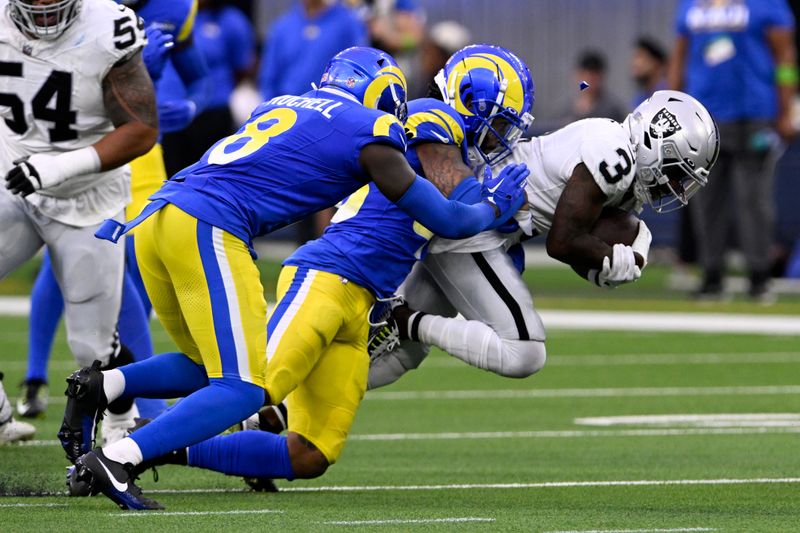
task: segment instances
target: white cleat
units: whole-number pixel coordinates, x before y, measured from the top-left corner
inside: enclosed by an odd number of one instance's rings
[[[106,410],[101,428],[101,446],[105,447],[126,437],[129,436],[136,423],[135,419],[139,417],[139,413],[138,409],[134,403],[130,410],[123,414],[114,414]]]
[[[33,438],[36,428],[32,425],[28,423],[14,420],[15,419],[11,418],[0,426],[0,445],[21,441],[29,440]]]
[[[28,440],[32,438],[35,432],[35,427],[28,423],[16,421],[12,416],[12,407],[3,387],[2,380],[3,376],[0,372],[0,445],[19,441]]]

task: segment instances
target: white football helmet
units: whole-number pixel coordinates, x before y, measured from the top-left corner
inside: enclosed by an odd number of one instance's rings
[[[637,170],[633,188],[637,198],[644,204],[648,204],[657,212],[661,213],[676,210],[686,205],[691,197],[702,187],[706,185],[709,173],[719,154],[720,145],[718,128],[712,117],[701,103],[687,94],[677,91],[666,90],[655,92],[650,98],[638,106],[624,121],[624,125],[629,132],[632,144],[636,151]]]
[[[45,0],[9,0],[9,12],[12,19],[22,31],[34,37],[45,40],[52,40],[58,38],[77,18],[80,12],[82,0],[57,0],[49,3]]]

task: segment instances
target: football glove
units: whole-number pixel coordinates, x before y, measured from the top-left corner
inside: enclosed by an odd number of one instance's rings
[[[159,79],[169,56],[169,52],[174,46],[173,35],[161,31],[157,24],[152,24],[146,27],[145,32],[147,39],[147,44],[142,53],[142,57],[148,72],[150,76],[154,81]]]
[[[5,175],[6,187],[14,194],[18,194],[24,197],[36,191],[53,187],[76,175],[98,172],[101,168],[101,162],[95,149],[91,146],[80,149],[53,155],[41,153],[18,159],[13,162],[15,166]]]
[[[517,212],[527,200],[524,190],[526,179],[530,172],[525,164],[512,164],[503,168],[496,178],[486,178],[483,183],[482,192],[483,201],[493,206],[497,213],[497,218],[489,229],[493,229],[500,226]]]
[[[621,244],[615,244],[612,249],[612,258],[606,256],[603,261],[603,266],[601,270],[593,269],[589,271],[588,279],[600,287],[607,288],[615,288],[621,284],[628,283],[635,281],[641,277],[641,270],[637,265],[632,247]]]
[[[195,116],[197,109],[196,105],[192,100],[185,99],[183,100],[173,100],[164,102],[158,104],[159,125],[161,131],[167,133],[179,131],[183,130],[191,123]]]

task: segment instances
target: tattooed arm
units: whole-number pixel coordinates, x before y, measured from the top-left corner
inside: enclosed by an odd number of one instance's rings
[[[103,171],[118,167],[148,152],[157,141],[157,115],[154,88],[141,57],[141,53],[137,52],[134,56],[119,63],[110,70],[103,81],[103,94],[106,111],[115,128],[94,145],[100,160]]]
[[[457,146],[438,143],[426,143],[417,145],[416,149],[426,177],[447,198],[456,186],[464,179],[474,175],[472,170],[463,162],[461,151]]]

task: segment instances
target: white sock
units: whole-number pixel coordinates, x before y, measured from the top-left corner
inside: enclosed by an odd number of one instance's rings
[[[123,373],[118,369],[111,369],[113,370],[102,371],[104,377],[103,386],[104,392],[108,402],[111,402],[119,398],[123,393],[125,389],[125,378]]]
[[[143,456],[138,444],[132,439],[127,437],[118,441],[103,448],[102,450],[104,454],[108,459],[124,464],[129,463],[137,465],[143,461]]]
[[[433,315],[423,315],[419,321],[418,328],[418,335],[421,342],[436,346],[475,367],[499,373],[502,369],[502,340],[496,332],[489,326],[479,321],[469,321],[456,318],[449,318]]]

